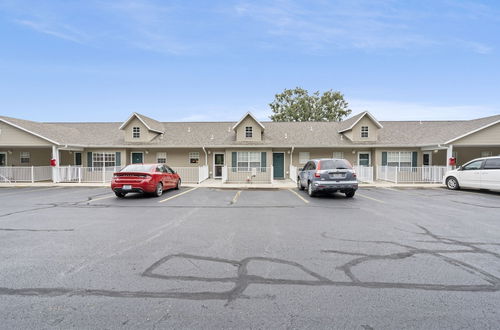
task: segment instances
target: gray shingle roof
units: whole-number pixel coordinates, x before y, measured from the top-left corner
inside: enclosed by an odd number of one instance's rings
[[[349,127],[363,114],[358,114],[343,122],[262,122],[266,128],[263,134],[263,142],[236,142],[236,134],[232,129],[236,122],[159,122],[153,123],[157,129],[161,125],[162,134],[146,145],[152,146],[179,147],[244,146],[251,145],[294,147],[306,146],[325,147],[346,147],[366,144],[371,145],[396,146],[419,146],[443,144],[447,141],[494,122],[500,120],[500,115],[464,121],[381,121],[383,128],[379,130],[378,142],[360,143],[354,143],[337,132],[342,128]],[[123,131],[119,129],[122,123],[117,122],[105,123],[42,123],[7,117],[0,118],[63,145],[92,146],[133,146],[138,144],[124,141]],[[144,121],[150,119],[141,115]]]

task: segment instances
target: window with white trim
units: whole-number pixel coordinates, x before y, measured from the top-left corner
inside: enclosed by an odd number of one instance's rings
[[[368,138],[369,129],[368,126],[362,126],[361,129],[361,138]]]
[[[133,127],[133,136],[131,137],[136,138],[140,138],[140,127]]]
[[[157,158],[156,156],[157,162],[157,163],[161,163],[165,164],[167,161],[167,153],[165,152],[157,152]]]
[[[299,152],[299,164],[304,164],[308,161],[310,160],[310,153],[308,152]]]
[[[96,168],[109,167],[114,167],[116,163],[116,153],[114,152],[93,152],[92,155],[92,166]]]
[[[20,152],[20,163],[23,164],[29,164],[30,162],[30,152]]]
[[[199,160],[200,156],[199,152],[189,152],[189,163],[191,164],[195,164],[199,163]]]
[[[344,157],[344,152],[333,152],[333,158],[338,159],[343,159]]]
[[[409,151],[408,152],[404,151],[405,152],[387,152],[387,166],[408,167],[412,167],[412,153],[413,152]]]
[[[248,138],[252,138],[253,134],[253,127],[249,126],[245,127],[245,137]]]
[[[493,156],[493,153],[490,151],[482,151],[481,153],[481,157],[489,157]]]
[[[237,152],[237,164],[238,172],[242,172],[251,171],[252,168],[256,168],[258,172],[259,171],[261,170],[261,152]]]

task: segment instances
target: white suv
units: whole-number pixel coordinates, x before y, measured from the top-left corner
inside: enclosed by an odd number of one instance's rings
[[[448,189],[454,190],[462,188],[470,188],[494,190],[500,191],[500,156],[495,157],[488,157],[475,159],[456,169],[447,172],[444,178],[444,183]]]

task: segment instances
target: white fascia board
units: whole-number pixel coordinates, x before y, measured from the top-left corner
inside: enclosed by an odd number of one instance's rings
[[[52,140],[48,138],[36,133],[17,125],[10,122],[4,119],[0,118],[0,122],[1,121],[16,128],[33,135],[45,140],[51,143],[56,145],[60,145],[61,144],[56,141]]]
[[[363,118],[364,118],[367,114],[370,118],[380,129],[384,127],[379,123],[379,122],[372,114],[367,111],[365,111],[351,126],[338,132],[338,133],[342,133],[350,130]]]
[[[445,142],[444,144],[449,144],[455,141],[465,137],[469,135],[473,134],[482,130],[500,123],[500,120],[498,120],[491,123],[474,130],[473,130],[462,135]]]
[[[255,121],[263,128],[261,129],[265,129],[264,125],[250,112],[247,112],[232,128],[232,130],[236,130],[234,129],[239,126],[244,119],[248,116],[249,116]]]

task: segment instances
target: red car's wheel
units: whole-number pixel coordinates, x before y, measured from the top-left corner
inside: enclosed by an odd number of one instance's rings
[[[156,197],[160,197],[163,193],[163,187],[162,183],[158,183],[155,190],[154,194]]]
[[[175,189],[177,190],[180,189],[181,184],[181,180],[179,179],[177,182]]]

